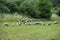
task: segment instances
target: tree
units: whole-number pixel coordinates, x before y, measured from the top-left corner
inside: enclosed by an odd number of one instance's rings
[[[50,2],[47,0],[39,0],[38,5],[37,4],[38,9],[40,12],[38,16],[40,17],[38,18],[41,18],[50,19],[51,15],[51,10],[52,6]]]
[[[9,8],[8,7],[7,8],[5,4],[7,3],[6,0],[0,0],[0,11],[1,13],[5,13],[9,12]]]
[[[59,16],[60,16],[60,8],[56,14]]]
[[[52,2],[53,7],[60,6],[60,0],[48,0]]]
[[[5,5],[9,8],[11,13],[18,12],[18,6],[13,2],[7,2]]]
[[[25,1],[21,4],[20,9],[21,13],[24,13],[22,14],[27,15],[31,17],[36,18],[37,16],[36,17],[37,12],[36,14],[35,10],[34,6],[35,8],[34,4],[35,5],[34,1],[27,0]]]

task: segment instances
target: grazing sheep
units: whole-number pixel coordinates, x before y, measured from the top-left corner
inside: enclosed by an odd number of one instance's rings
[[[16,23],[17,26],[20,26],[21,24],[20,20],[19,22]]]
[[[17,23],[18,22],[21,20],[17,19]]]
[[[30,24],[34,25],[37,23],[33,22]]]
[[[42,18],[41,21],[46,21],[46,19],[44,18]]]
[[[26,20],[21,20],[23,22]]]
[[[32,25],[39,25],[41,23],[37,22],[32,22]]]
[[[58,24],[60,23],[56,21],[52,24]]]
[[[48,25],[51,25],[53,23],[49,22]]]
[[[28,22],[32,22],[32,19],[31,19],[29,20],[28,21]]]
[[[16,24],[12,23],[12,27],[13,26]]]
[[[41,24],[44,25],[45,25],[45,23]]]
[[[34,25],[38,25],[40,23],[36,22],[32,22],[31,24]]]
[[[35,22],[35,24],[39,25],[40,23],[39,22]]]
[[[27,24],[28,21],[26,20],[25,19],[23,23],[26,24]]]
[[[7,22],[4,23],[5,26],[9,26],[9,23]]]
[[[20,26],[19,23],[16,23],[17,26]]]
[[[34,24],[36,23],[32,22],[27,25],[36,25]]]
[[[40,22],[40,25],[44,24],[42,23],[44,22]]]
[[[40,25],[45,25],[45,23],[41,22],[40,21]]]

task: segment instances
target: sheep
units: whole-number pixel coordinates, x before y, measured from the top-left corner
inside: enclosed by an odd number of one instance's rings
[[[23,22],[22,20],[23,24],[27,24],[28,20],[23,20]]]
[[[41,22],[40,21],[40,25],[45,25],[45,23]]]
[[[39,25],[39,23],[34,23],[37,25]]]
[[[19,22],[16,23],[17,26],[20,26],[21,24],[20,20]]]
[[[32,22],[32,19],[29,19],[28,22]]]
[[[52,24],[58,24],[60,23],[56,21]]]
[[[43,22],[40,22],[40,25],[43,25]]]
[[[9,23],[7,22],[4,23],[5,26],[9,26]]]
[[[27,25],[36,25],[34,24],[36,23],[32,22]]]
[[[32,22],[31,24],[34,25],[38,25],[40,23],[36,22]]]
[[[48,25],[51,25],[53,23],[49,22]]]
[[[39,25],[41,23],[37,22],[33,22],[30,24],[35,25]]]
[[[21,20],[17,19],[17,23],[18,22]]]
[[[45,23],[42,23],[42,25],[45,25]]]
[[[12,27],[13,26],[16,24],[12,23]]]
[[[19,23],[16,23],[17,26],[19,26]]]
[[[21,20],[23,22],[26,20]]]
[[[33,23],[32,21],[31,25],[35,25],[34,21]]]
[[[42,18],[41,17],[41,21],[46,21],[46,19]]]

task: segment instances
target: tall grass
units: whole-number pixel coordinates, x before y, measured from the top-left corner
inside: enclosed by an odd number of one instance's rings
[[[19,20],[24,19],[28,19],[28,17],[21,14],[20,14],[14,13],[16,14],[0,14],[0,21],[16,21],[17,19],[21,19]]]
[[[0,14],[0,21],[16,21],[18,19],[22,20],[23,19],[29,19],[38,20],[38,21],[43,19],[38,19],[30,18],[27,16],[20,14],[14,13],[16,14]],[[51,21],[60,21],[60,17],[55,14],[52,14],[50,22]],[[48,21],[50,20],[45,20]]]

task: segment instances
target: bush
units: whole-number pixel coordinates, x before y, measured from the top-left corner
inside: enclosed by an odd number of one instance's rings
[[[25,15],[27,15],[34,18],[37,18],[36,14],[37,16],[36,10],[34,6],[36,4],[33,5],[31,2],[25,1],[23,5],[22,3],[20,7],[20,12],[24,14]],[[33,1],[33,3],[34,3],[34,2]]]
[[[51,15],[51,10],[52,6],[50,2],[47,0],[39,0],[38,7],[39,12],[40,10],[39,18],[41,18],[50,19],[52,14]]]
[[[9,12],[9,8],[5,5],[7,3],[6,0],[0,0],[0,11],[1,13],[5,13]]]
[[[3,3],[3,6],[0,6],[0,9],[2,9],[2,12],[10,12],[10,13],[15,13],[15,12],[18,12],[20,14],[20,13],[23,13],[24,15],[27,15],[34,18],[39,18],[40,19],[40,18],[50,19],[51,16],[51,7],[52,6],[48,0],[32,0],[32,1],[31,0],[19,0],[19,1],[14,1],[14,2],[4,2],[2,1],[1,5]],[[1,10],[0,11],[1,11]]]
[[[11,13],[18,12],[18,6],[13,2],[7,2],[5,5],[8,7]]]
[[[60,8],[59,11],[56,13],[59,17],[60,15]]]
[[[3,13],[8,13],[10,11],[8,7],[7,7],[2,4],[0,4],[0,12]]]

